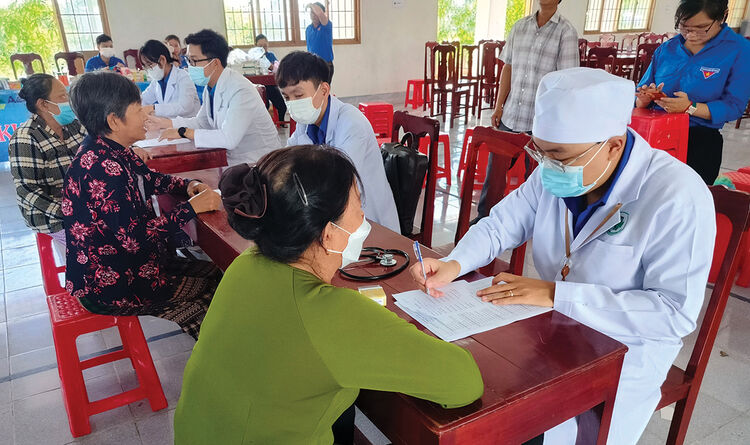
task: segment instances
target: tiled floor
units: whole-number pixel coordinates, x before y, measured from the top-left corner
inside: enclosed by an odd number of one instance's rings
[[[0,444],[36,444],[52,445],[72,443],[129,445],[134,444],[156,445],[172,443],[172,422],[175,406],[179,397],[183,370],[194,342],[179,330],[176,324],[151,317],[143,317],[142,322],[169,404],[168,409],[153,414],[145,401],[91,417],[93,433],[75,441],[70,434],[61,395],[54,350],[33,236],[26,227],[15,204],[15,193],[7,167],[0,175],[0,288],[2,294],[0,301]],[[750,298],[750,289],[735,288],[729,301],[689,431],[687,443],[706,444],[750,444]],[[458,213],[458,185],[455,176],[465,128],[462,119],[451,132],[453,184],[449,187],[441,180],[442,191],[437,195],[433,246],[452,244]],[[134,372],[127,362],[122,361],[86,371],[86,378],[90,399],[97,399],[134,387],[136,380]],[[729,171],[750,164],[750,156],[744,151],[750,141],[750,122],[744,130],[724,129],[725,155],[723,167]],[[83,357],[120,345],[118,333],[108,330],[79,338],[79,348]],[[670,423],[655,413],[640,443],[649,445],[664,443]],[[361,101],[389,101],[402,110],[403,94],[391,94],[343,100],[355,104]],[[356,420],[375,443],[389,443],[361,416]],[[677,363],[684,366],[695,338],[692,334]],[[526,274],[535,275],[532,259],[527,255]],[[487,124],[490,113],[484,112],[483,124]],[[479,124],[470,119],[469,127]]]

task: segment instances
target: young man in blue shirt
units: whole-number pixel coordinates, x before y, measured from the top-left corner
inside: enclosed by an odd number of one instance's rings
[[[278,87],[276,86],[266,85],[266,94],[267,98],[265,104],[267,109],[269,106],[269,102],[273,104],[278,113],[278,117],[280,121],[285,121],[285,117],[287,110],[285,102]],[[268,51],[268,40],[264,34],[258,34],[255,38],[255,45],[258,47],[262,47],[265,51],[265,56],[271,64],[269,71],[273,71],[274,63],[279,61],[273,52]]]
[[[723,138],[719,130],[728,122],[735,120],[741,116],[750,97],[750,41],[735,33],[726,23],[728,8],[728,0],[681,0],[675,15],[675,24],[680,33],[662,45],[655,51],[651,64],[638,85],[636,107],[657,107],[669,113],[686,113],[690,115],[687,163],[711,186],[720,172],[722,156]],[[659,91],[665,93],[668,97],[658,98]]]
[[[105,34],[101,34],[96,39],[96,43],[99,54],[89,59],[86,64],[85,68],[85,72],[89,72],[98,70],[104,68],[122,67],[126,66],[125,62],[115,56],[115,51],[113,47],[113,43],[111,37]]]
[[[306,6],[310,11],[310,15],[312,23],[306,28],[306,33],[307,51],[319,56],[328,64],[329,72],[328,83],[331,84],[334,71],[333,62],[333,42],[332,32],[333,26],[328,17],[325,7],[319,1]]]

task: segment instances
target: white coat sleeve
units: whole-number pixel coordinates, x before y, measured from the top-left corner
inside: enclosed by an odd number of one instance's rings
[[[196,130],[200,129],[211,128],[211,126],[208,117],[208,107],[210,107],[210,100],[205,100],[201,106],[196,116],[191,118],[179,117],[172,119],[172,127],[175,128],[184,127]]]
[[[156,104],[158,97],[159,92],[156,83],[152,81],[148,86],[141,94],[142,101],[142,105],[151,105]]]
[[[445,261],[456,260],[460,265],[460,275],[464,275],[488,264],[506,250],[516,248],[531,238],[542,187],[538,173],[540,169],[536,169],[524,184],[504,198],[492,208],[488,217],[483,218],[469,229]]]
[[[269,118],[261,102],[261,107],[254,106],[253,100],[260,101],[260,97],[255,89],[244,88],[237,91],[230,99],[222,122],[217,123],[218,129],[196,129],[194,138],[196,147],[209,147],[224,148],[230,150],[235,149],[243,139],[254,119]],[[265,112],[265,116],[258,116],[258,110]]]
[[[200,108],[200,102],[198,97],[196,88],[191,79],[187,76],[182,76],[179,80],[177,86],[178,95],[177,100],[169,103],[155,104],[155,114],[159,116],[170,117],[194,117]]]
[[[692,194],[686,199],[670,201],[654,214],[648,233],[644,234],[646,246],[641,259],[644,274],[643,288],[616,292],[604,285],[556,281],[554,309],[610,336],[636,337],[657,340],[684,337],[694,330],[702,306],[707,279],[711,265],[716,230],[713,201],[707,188]]]
[[[300,136],[303,132],[303,128],[306,128],[306,126],[298,124],[297,125],[292,135],[288,138],[286,146],[291,146],[300,145]]]

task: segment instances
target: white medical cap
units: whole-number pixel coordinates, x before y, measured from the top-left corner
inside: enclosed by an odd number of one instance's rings
[[[631,81],[608,73],[602,69],[584,68],[572,68],[549,73],[543,77],[537,91],[532,134],[536,137],[548,142],[559,143],[590,143],[602,141],[625,134],[633,112],[635,96],[635,84]]]

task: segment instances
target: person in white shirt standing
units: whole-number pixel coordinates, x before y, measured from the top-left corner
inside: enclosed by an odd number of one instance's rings
[[[281,60],[276,76],[277,84],[281,90],[291,117],[298,123],[296,129],[287,142],[287,146],[304,145],[328,145],[338,149],[350,157],[361,179],[363,190],[363,209],[367,218],[386,227],[392,231],[400,233],[399,219],[393,195],[386,176],[381,153],[371,125],[367,119],[356,107],[342,102],[330,94],[330,85],[328,81],[330,74],[328,64],[321,57],[308,52],[296,51],[287,55]]]
[[[200,109],[200,103],[197,93],[196,87],[185,70],[181,70],[174,65],[174,60],[167,46],[162,42],[155,40],[148,40],[140,49],[139,54],[142,62],[148,73],[151,82],[142,95],[143,110],[147,113],[166,118],[187,117],[194,117]]]
[[[539,10],[515,23],[511,30],[500,57],[504,64],[501,73],[495,109],[492,115],[492,125],[504,131],[519,132],[530,132],[532,128],[536,92],[541,78],[550,72],[579,66],[580,60],[577,32],[573,24],[559,13],[558,4],[563,0],[539,0]],[[478,205],[479,218],[487,216],[489,210],[485,206],[487,189],[483,188]],[[490,172],[492,167],[492,154],[486,171]]]
[[[226,39],[214,31],[205,29],[197,33],[191,34],[185,39],[189,63],[188,74],[196,85],[205,87],[203,94],[203,103],[196,117],[192,118],[179,117],[174,119],[150,117],[148,129],[165,128],[159,139],[189,138],[195,142],[197,148],[224,148],[228,150],[227,157],[229,166],[244,163],[254,163],[265,154],[281,147],[277,131],[255,86],[241,74],[226,68],[229,49]]]

